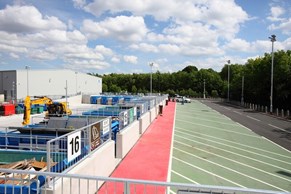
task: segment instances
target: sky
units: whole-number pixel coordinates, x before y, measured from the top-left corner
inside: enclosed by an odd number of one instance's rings
[[[172,73],[181,70],[187,66],[192,65],[200,69],[206,69],[211,68],[219,73],[228,60],[233,64],[245,64],[249,58],[256,58],[272,52],[272,43],[269,38],[272,34],[276,35],[276,42],[274,42],[274,50],[291,50],[291,0],[153,0],[13,0],[0,0],[0,70],[23,70],[27,65],[31,69],[68,69],[79,72],[104,74],[115,73],[146,73],[159,71]]]

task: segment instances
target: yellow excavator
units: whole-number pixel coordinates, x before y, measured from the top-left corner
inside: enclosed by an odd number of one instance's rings
[[[46,117],[60,117],[73,114],[72,113],[72,112],[68,107],[66,102],[53,102],[52,99],[49,98],[45,96],[34,96],[34,100],[33,98],[32,100],[30,96],[27,96],[24,101],[24,112],[22,125],[26,125],[30,124],[31,106],[37,104],[42,105],[46,105],[47,109]]]

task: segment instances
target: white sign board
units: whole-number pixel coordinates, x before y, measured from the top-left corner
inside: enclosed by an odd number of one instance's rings
[[[125,127],[128,123],[128,112],[126,110],[124,113],[124,125]]]
[[[67,154],[68,162],[69,162],[77,157],[81,154],[81,131],[79,131],[75,133],[68,136],[67,139]]]
[[[103,121],[103,134],[105,134],[109,132],[109,126],[110,122],[109,119],[107,119]]]

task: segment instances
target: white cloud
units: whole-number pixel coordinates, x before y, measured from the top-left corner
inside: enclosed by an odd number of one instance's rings
[[[119,63],[120,62],[120,58],[116,56],[115,56],[111,58],[111,61],[114,63]]]
[[[48,52],[44,50],[43,50],[33,49],[35,50],[31,50],[28,54],[29,57],[35,60],[53,60],[57,58],[57,57],[54,53]]]
[[[23,6],[18,5],[16,6],[8,6],[4,9],[0,10],[0,52],[5,53],[10,57],[14,59],[18,59],[22,55],[29,59],[46,61],[57,60],[57,59],[62,60],[67,64],[74,69],[82,65],[84,69],[88,68],[95,69],[99,69],[106,68],[110,66],[105,60],[105,55],[108,56],[114,55],[112,50],[101,45],[99,45],[94,48],[89,48],[87,45],[88,41],[85,35],[81,32],[73,27],[73,21],[69,20],[70,29],[74,29],[69,31],[65,24],[57,18],[53,16],[43,16],[35,7],[23,5]]]
[[[75,60],[76,59],[72,60],[65,60],[66,64],[64,64],[64,67],[70,69],[81,71],[88,70],[97,70],[104,69],[110,67],[110,64],[104,61],[94,60],[83,60],[85,59],[79,60]]]
[[[129,63],[136,64],[137,64],[138,60],[139,59],[135,56],[131,56],[125,55],[123,58],[124,61]]]
[[[138,44],[133,44],[129,46],[131,49],[137,50],[145,52],[152,52],[156,53],[158,52],[158,48],[154,45],[146,43],[142,43]]]
[[[83,21],[82,31],[86,34],[88,38],[92,39],[96,39],[104,37],[109,38],[115,39],[126,42],[137,41],[142,41],[145,36],[148,30],[146,26],[142,17],[128,16],[118,16],[114,18],[108,18],[100,22],[96,22],[87,19]]]
[[[171,44],[160,44],[158,47],[161,51],[162,52],[174,54],[179,54],[181,50],[177,45]]]
[[[96,45],[95,47],[95,51],[101,53],[102,55],[111,56],[115,53],[109,48],[107,48],[103,45]]]
[[[9,56],[15,59],[19,59],[20,57],[20,56],[14,53],[10,53],[9,55],[11,55]]]
[[[74,5],[74,7],[79,8],[85,7],[83,6],[86,4],[86,0],[72,0]]]
[[[237,51],[250,52],[252,51],[251,44],[245,40],[241,39],[237,38],[239,39],[233,39],[223,47],[226,49],[232,51]]]
[[[235,4],[234,0],[220,1],[222,0],[197,0],[194,2],[191,0],[173,0],[161,1],[149,0],[145,1],[141,0],[134,0],[136,1],[126,0],[122,1],[118,0],[95,0],[84,7],[85,10],[97,16],[109,11],[113,14],[117,14],[126,11],[130,12],[136,16],[144,16],[149,15],[153,16],[156,21],[166,21],[170,20],[176,23],[185,22],[201,22],[205,25],[211,26],[217,29],[221,36],[230,39],[239,31],[239,25],[249,19],[247,13],[240,7]]]
[[[1,31],[5,31],[11,33],[27,33],[36,32],[42,30],[46,30],[55,29],[64,30],[66,29],[66,25],[57,18],[53,16],[47,16],[43,17],[42,15],[35,7],[31,6],[8,6],[4,9],[0,11],[0,29]]]
[[[271,15],[267,17],[268,20],[273,21],[280,21],[284,19],[279,17],[281,16],[285,13],[285,9],[283,7],[277,6],[273,6],[275,7],[271,7],[270,12],[272,13],[270,13]]]
[[[283,21],[281,21],[281,23],[277,25],[273,24],[272,23],[269,27],[269,30],[282,30],[282,33],[287,35],[291,35],[291,19],[290,17],[287,21],[287,19]]]

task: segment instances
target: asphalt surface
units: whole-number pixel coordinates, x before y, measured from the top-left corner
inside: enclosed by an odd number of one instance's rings
[[[228,117],[234,121],[239,123],[248,128],[257,134],[262,136],[281,146],[290,151],[291,151],[291,122],[285,119],[280,118],[273,116],[260,112],[245,108],[222,102],[217,102],[205,100],[200,101],[220,113]]]

